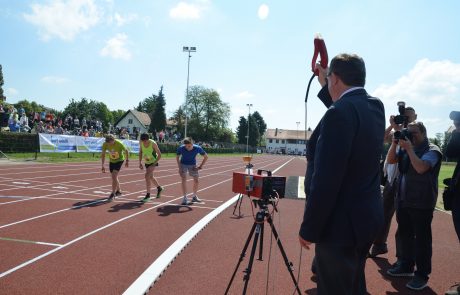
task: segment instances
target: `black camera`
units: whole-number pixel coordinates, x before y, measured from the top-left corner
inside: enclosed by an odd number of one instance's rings
[[[412,141],[412,135],[408,129],[406,128],[405,128],[400,131],[395,131],[394,135],[394,139],[397,141],[399,141],[401,139],[406,140],[406,138],[410,141]]]
[[[405,115],[405,110],[406,110],[405,106],[405,102],[401,101],[397,103],[399,115],[395,116],[394,119],[395,124],[401,125],[402,123],[404,127],[407,127],[408,121],[408,116]]]

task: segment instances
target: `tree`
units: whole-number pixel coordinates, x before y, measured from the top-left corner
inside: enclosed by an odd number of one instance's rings
[[[257,146],[258,142],[260,136],[258,127],[255,119],[253,115],[249,115],[249,140],[247,140],[248,128],[248,122],[246,118],[245,117],[241,116],[239,121],[239,125],[237,128],[237,135],[238,143],[243,144],[249,143],[248,144],[253,147]]]
[[[174,111],[173,115],[170,119],[175,121],[176,123],[177,131],[181,133],[182,135],[184,134],[185,124],[184,126],[185,120],[185,113],[182,106],[181,106],[175,111]]]
[[[2,102],[6,100],[6,96],[5,98],[3,90],[4,80],[2,70],[2,65],[0,65],[0,102]]]
[[[87,120],[93,119],[98,120],[102,122],[103,126],[108,126],[109,123],[112,124],[114,123],[114,115],[103,102],[98,102],[94,100],[89,100],[85,98],[81,98],[79,102],[72,98],[62,113],[62,118],[64,118],[68,115],[70,115],[74,118],[79,118],[80,121],[84,118]],[[125,111],[121,111],[123,115]]]
[[[163,87],[162,85],[159,91],[158,96],[156,96],[155,105],[153,111],[149,114],[151,114],[151,123],[149,129],[150,132],[159,131],[164,130],[166,125],[166,119],[165,106],[166,104],[163,92]]]
[[[219,94],[216,90],[204,88],[203,86],[191,86],[189,89],[189,96],[185,106],[189,118],[187,128],[187,136],[190,136],[197,140],[208,141],[216,139],[223,129],[227,127],[230,114],[230,106],[221,100]]]
[[[264,135],[267,129],[267,126],[263,118],[258,111],[255,111],[252,115],[253,118],[254,116],[255,123],[258,129],[259,136],[257,139],[257,144],[260,146]]]
[[[153,94],[152,95],[146,98],[142,101],[141,101],[136,109],[138,111],[146,113],[151,114],[154,112],[156,105],[158,96]]]
[[[239,120],[239,124],[236,131],[237,135],[237,139],[239,144],[246,144],[247,128],[248,130],[247,119],[243,116],[241,116]]]

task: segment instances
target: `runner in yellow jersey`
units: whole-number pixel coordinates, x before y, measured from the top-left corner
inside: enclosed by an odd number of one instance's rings
[[[110,158],[109,169],[111,174],[112,182],[112,192],[109,197],[107,201],[112,201],[116,196],[120,196],[122,194],[120,188],[120,183],[118,179],[118,175],[124,161],[125,163],[125,167],[128,167],[129,159],[129,153],[125,145],[120,141],[116,140],[114,136],[110,134],[106,136],[106,140],[102,147],[101,162],[102,160],[102,172],[105,173],[106,171],[104,166],[106,153],[108,150],[109,158]],[[124,160],[126,156],[126,161]]]
[[[153,174],[156,166],[158,166],[158,162],[161,158],[161,153],[156,142],[150,138],[147,133],[143,133],[140,137],[139,146],[139,168],[144,169],[142,164],[142,160],[144,160],[146,171],[145,173],[146,187],[147,192],[146,195],[142,201],[145,202],[150,199],[150,192],[152,183],[157,187],[157,191],[156,198],[160,198],[163,189],[158,183],[156,179]]]

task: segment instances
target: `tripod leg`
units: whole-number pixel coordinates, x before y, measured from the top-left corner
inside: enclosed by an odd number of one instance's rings
[[[239,213],[238,216],[241,217],[242,216],[241,213],[241,207],[243,200],[244,197],[241,193],[240,198],[240,203],[238,209]]]
[[[290,262],[289,261],[287,256],[282,245],[281,240],[280,240],[277,232],[274,226],[273,221],[270,215],[268,215],[267,220],[268,224],[269,223],[272,230],[274,236],[277,241],[277,243],[281,253],[286,266],[290,274],[292,280],[299,295],[302,294],[300,290],[292,269],[292,263]]]
[[[264,231],[264,223],[261,223],[260,225],[261,227],[260,236],[259,240],[260,238],[259,251],[259,256],[258,260],[261,261],[263,261],[263,247]]]
[[[260,234],[261,224],[257,222],[256,227],[255,234],[252,248],[251,252],[247,269],[245,271],[246,273],[243,280],[245,281],[244,286],[243,293],[241,294],[245,295],[247,290],[247,288],[252,270],[252,267],[256,250],[259,237]]]
[[[238,269],[242,261],[245,256],[246,251],[252,238],[252,236],[256,228],[257,224],[257,223],[254,222],[244,246],[239,258],[238,262],[236,266],[232,276],[226,289],[225,294],[228,294],[228,292],[230,288],[235,276]]]
[[[233,214],[234,216],[235,214],[236,208],[238,207],[238,203],[239,203],[239,207],[241,207],[242,200],[242,196],[244,195],[240,194],[236,203],[234,207]],[[241,216],[240,211],[239,209],[239,216]]]

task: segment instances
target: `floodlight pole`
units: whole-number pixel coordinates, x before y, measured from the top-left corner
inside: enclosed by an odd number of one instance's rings
[[[249,142],[249,126],[250,122],[249,124],[250,118],[250,110],[253,105],[251,104],[246,104],[246,105],[248,108],[248,119],[247,126],[248,124],[247,133],[247,137],[246,135],[247,140],[246,153],[249,154],[249,148],[248,150]]]
[[[189,91],[189,76],[191,52],[196,52],[196,47],[193,47],[183,46],[183,52],[188,52],[188,61],[187,78],[187,82],[186,95],[184,112],[185,114],[185,127],[184,138],[187,137],[187,133],[188,115],[187,110]]]

